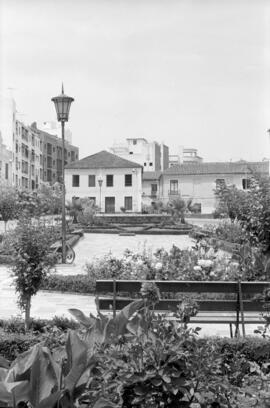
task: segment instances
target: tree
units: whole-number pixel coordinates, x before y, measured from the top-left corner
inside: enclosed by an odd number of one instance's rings
[[[17,193],[15,189],[10,187],[1,187],[0,194],[0,214],[3,221],[4,221],[5,231],[6,233],[7,223],[8,221],[16,218],[18,209],[17,198]]]
[[[168,211],[171,215],[174,222],[178,222],[180,219],[181,223],[185,223],[185,218],[184,216],[187,209],[186,201],[180,198],[176,198],[168,203]]]
[[[243,191],[238,189],[234,186],[228,186],[224,183],[220,186],[218,188],[215,193],[218,199],[218,206],[217,211],[225,216],[229,216],[232,221],[238,220],[243,228],[249,233],[249,240],[252,245],[261,246],[264,252],[270,253],[270,178],[267,176],[261,176],[257,174],[252,174],[250,181],[250,186],[249,190]]]
[[[38,292],[43,279],[48,273],[50,269],[55,263],[55,256],[50,251],[50,246],[56,239],[56,232],[54,227],[46,227],[42,224],[38,222],[33,223],[30,217],[24,217],[19,219],[17,226],[13,232],[11,238],[11,242],[13,250],[12,264],[11,267],[15,282],[15,288],[18,295],[18,302],[19,306],[25,315],[25,329],[28,330],[30,322],[31,297]]]

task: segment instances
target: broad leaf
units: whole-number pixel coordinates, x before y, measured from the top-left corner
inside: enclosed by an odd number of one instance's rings
[[[85,371],[87,367],[87,348],[85,343],[79,337],[74,331],[70,331],[68,337],[66,344],[66,348],[68,361],[67,363],[68,369],[68,374],[65,378],[65,385],[67,389],[72,393],[77,383],[82,375]]]
[[[81,311],[78,309],[68,309],[69,312],[75,317],[77,321],[85,327],[88,328],[94,325],[96,319],[93,317],[92,316],[88,317]]]
[[[144,307],[144,301],[142,300],[137,300],[133,302],[132,302],[125,307],[117,314],[115,318],[109,320],[109,321],[106,327],[106,341],[109,341],[114,338],[124,334],[127,330],[127,325],[130,318],[134,313]]]
[[[117,405],[114,404],[108,400],[104,398],[100,398],[95,404],[93,407],[94,408],[117,408]]]
[[[37,354],[33,364],[31,368],[30,385],[31,389],[30,400],[31,404],[35,407],[39,407],[40,403],[51,395],[53,391],[59,389],[59,379],[55,370],[54,365],[51,360],[49,351],[45,348],[39,346]]]
[[[0,357],[0,367],[3,368],[9,368],[10,364],[8,360],[1,356]]]

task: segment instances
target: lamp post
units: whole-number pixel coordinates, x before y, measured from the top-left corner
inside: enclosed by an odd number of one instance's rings
[[[62,93],[58,96],[52,98],[51,100],[54,102],[57,115],[57,120],[61,122],[62,136],[62,262],[66,264],[66,226],[65,205],[65,176],[64,172],[65,166],[65,122],[67,122],[69,118],[69,113],[71,104],[74,100],[73,98],[68,96],[64,94],[64,88],[62,83]]]
[[[98,182],[100,189],[100,201],[99,199],[100,203],[100,213],[101,211],[101,191],[103,180],[102,176],[100,174],[98,177]]]

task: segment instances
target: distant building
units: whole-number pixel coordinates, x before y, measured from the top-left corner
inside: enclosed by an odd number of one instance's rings
[[[62,146],[62,139],[37,128],[36,123],[32,123],[31,127],[38,135],[40,140],[40,144],[42,159],[42,181],[52,184],[56,182],[62,182],[62,161],[63,157]],[[79,159],[79,151],[78,147],[72,145],[67,141],[65,141],[65,145],[64,160],[66,165]]]
[[[14,99],[10,96],[0,93],[0,129],[2,137],[3,142],[9,150],[12,150],[12,147],[15,136],[16,120],[16,104]]]
[[[15,137],[13,143],[12,180],[12,184],[20,189],[34,190],[38,188],[42,179],[42,154],[40,141],[38,133],[36,129],[32,128],[17,120],[16,121]]]
[[[139,164],[143,167],[144,171],[155,171],[164,170],[169,167],[169,151],[168,147],[164,143],[150,142],[143,138],[127,138],[125,144],[114,143],[114,144],[110,149],[111,152],[127,160],[131,160]]]
[[[12,183],[12,151],[8,149],[7,148],[5,144],[3,143],[3,139],[0,131],[0,186],[3,185],[11,185]]]
[[[183,146],[179,146],[178,154],[172,155],[169,156],[169,167],[176,165],[178,165],[184,163],[199,163],[203,162],[203,158],[197,155],[197,149],[193,148],[184,148]]]
[[[249,188],[250,180],[253,172],[263,175],[269,175],[269,161],[255,162],[249,162],[241,161],[239,162],[225,162],[185,163],[173,166],[161,173],[151,172],[147,172],[143,174],[143,204],[149,205],[150,200],[161,200],[165,203],[176,198],[180,197],[186,200],[191,199],[193,204],[197,204],[201,209],[201,213],[212,213],[216,207],[216,199],[214,191],[219,183],[224,181],[228,185],[235,185],[237,188],[245,190]],[[153,194],[156,190],[157,194]]]
[[[69,200],[87,197],[95,202],[95,204],[100,207],[101,212],[109,213],[120,212],[122,208],[129,212],[141,212],[142,188],[142,167],[140,164],[130,161],[106,151],[105,150],[77,161],[66,166],[65,173],[66,199]]]
[[[37,126],[39,129],[47,133],[58,137],[58,138],[62,138],[62,131],[61,127],[60,122],[51,121],[47,121],[39,124]],[[65,140],[71,144],[72,144],[72,133],[65,125]]]

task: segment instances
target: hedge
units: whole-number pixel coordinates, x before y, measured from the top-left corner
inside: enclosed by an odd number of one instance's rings
[[[93,294],[95,290],[95,282],[90,280],[88,276],[84,274],[80,274],[76,275],[70,275],[66,276],[62,275],[53,275],[46,277],[40,289],[43,290],[59,291],[64,292],[71,292],[78,293]]]

